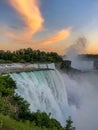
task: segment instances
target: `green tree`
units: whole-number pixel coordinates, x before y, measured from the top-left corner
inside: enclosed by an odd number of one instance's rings
[[[64,130],[75,130],[75,127],[72,126],[73,120],[72,122],[71,118],[70,116],[68,120],[66,120],[66,127],[65,125]]]

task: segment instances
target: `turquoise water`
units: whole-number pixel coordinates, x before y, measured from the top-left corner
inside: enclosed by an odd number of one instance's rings
[[[67,94],[64,82],[60,73],[56,70],[51,70],[47,71],[41,71],[27,72],[17,73],[11,74],[11,76],[16,83],[17,87],[16,93],[18,93],[20,95],[30,103],[30,107],[31,111],[37,112],[36,111],[38,110],[46,112],[49,114],[51,111],[51,116],[55,118],[63,124],[65,124],[66,119],[68,118],[69,112],[68,105]]]

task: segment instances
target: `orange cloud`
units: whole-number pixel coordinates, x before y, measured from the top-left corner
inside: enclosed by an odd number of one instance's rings
[[[67,28],[69,29],[65,29],[61,30],[54,35],[47,39],[41,42],[42,45],[49,45],[53,43],[61,41],[66,39],[70,36],[71,30],[71,28]]]
[[[25,42],[29,42],[30,40],[29,36],[28,38],[26,34],[23,34],[18,36],[11,32],[6,31],[5,30],[4,35],[10,38],[15,40],[16,41]],[[26,37],[25,38],[25,36],[26,36]]]
[[[44,20],[41,15],[38,4],[37,5],[36,0],[9,0],[9,4],[17,11],[20,16],[20,18],[24,23],[24,27],[25,25],[24,30],[25,31],[24,34],[26,31],[27,37],[28,35],[31,36],[36,33],[42,29],[42,25],[44,21]]]
[[[5,29],[3,25],[0,29],[0,35],[3,35],[7,37],[12,39],[13,40],[25,43],[27,42],[27,43],[31,41],[31,40],[30,36],[26,33],[22,33],[19,35],[14,33],[10,31],[7,31],[6,27]]]

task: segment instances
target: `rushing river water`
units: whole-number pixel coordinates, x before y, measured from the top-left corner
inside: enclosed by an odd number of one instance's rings
[[[68,116],[71,116],[73,120],[77,130],[97,130],[98,128],[98,116],[97,112],[98,108],[98,72],[96,71],[91,71],[78,74],[68,75],[64,73],[60,73],[57,69],[54,70],[41,71],[27,72],[15,73],[11,74],[11,76],[16,83],[17,87],[17,88],[16,92],[29,102],[31,111],[35,111],[34,112],[38,110],[47,112],[49,114],[51,111],[51,116],[55,118],[59,121],[60,121],[63,126]]]

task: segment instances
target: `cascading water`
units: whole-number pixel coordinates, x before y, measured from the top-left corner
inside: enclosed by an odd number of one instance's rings
[[[71,115],[73,121],[76,128],[76,130],[97,130],[98,128],[98,118],[97,114],[98,106],[98,71],[92,71],[74,74],[73,73],[68,75],[65,73],[59,73],[55,68],[54,70],[50,70],[27,72],[14,73],[10,74],[13,79],[16,83],[17,87],[16,93],[17,93],[22,97],[29,102],[31,111],[35,112],[38,110],[46,112],[47,114],[51,113],[51,117],[55,118],[59,121],[60,121],[62,125],[65,125],[65,122],[69,115]]]
[[[61,76],[59,72],[55,69],[56,70],[39,71],[27,72],[15,73],[11,74],[12,79],[16,82],[17,88],[16,93],[17,93],[21,96],[26,100],[29,102],[31,111],[36,112],[38,110],[40,110],[42,112],[47,112],[48,114],[51,113],[51,116],[55,118],[63,124],[61,125],[64,125],[66,120],[67,119],[69,114],[68,111],[68,104],[66,90],[64,83]]]

